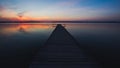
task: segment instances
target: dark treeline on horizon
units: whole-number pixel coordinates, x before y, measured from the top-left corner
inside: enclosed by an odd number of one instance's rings
[[[0,21],[0,23],[120,23],[120,21]]]

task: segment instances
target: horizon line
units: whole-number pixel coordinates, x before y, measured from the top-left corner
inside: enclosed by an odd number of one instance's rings
[[[59,23],[57,22],[62,23],[120,23],[120,21],[85,21],[83,20],[84,21],[80,20],[71,21],[67,20],[55,21],[52,20],[48,21],[43,20],[39,21],[31,20],[27,20],[29,21],[0,21],[0,23]]]

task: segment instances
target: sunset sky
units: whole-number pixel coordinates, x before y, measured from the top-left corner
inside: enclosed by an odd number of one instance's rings
[[[64,20],[88,20],[92,21],[96,20],[105,21],[103,20],[112,21],[120,21],[120,0],[0,0],[0,21],[6,20],[4,21],[13,20],[53,20],[57,21]]]

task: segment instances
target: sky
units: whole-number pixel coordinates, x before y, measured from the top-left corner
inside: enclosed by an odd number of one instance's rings
[[[13,20],[23,20],[21,21],[28,20],[35,20],[39,21],[43,20],[47,21],[46,20],[64,21],[65,20],[70,21],[79,20],[97,21],[120,21],[120,0],[0,0],[0,21],[6,20],[4,21]]]

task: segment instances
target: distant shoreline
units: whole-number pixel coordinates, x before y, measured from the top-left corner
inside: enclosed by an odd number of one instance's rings
[[[0,23],[120,23],[120,21],[0,21]]]

